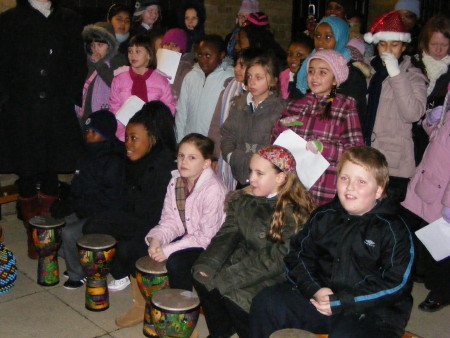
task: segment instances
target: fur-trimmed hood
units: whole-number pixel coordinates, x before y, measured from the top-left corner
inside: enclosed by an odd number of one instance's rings
[[[119,47],[119,43],[115,36],[114,30],[111,24],[104,22],[100,22],[85,26],[82,33],[82,37],[84,41],[85,45],[85,51],[90,55],[90,50],[88,44],[92,42],[93,40],[98,41],[102,41],[106,42],[109,46],[108,51],[105,57],[102,61],[106,61],[111,59],[115,55],[116,55]]]

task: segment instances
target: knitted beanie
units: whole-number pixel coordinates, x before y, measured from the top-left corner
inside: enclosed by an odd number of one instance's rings
[[[90,114],[85,123],[85,130],[89,129],[93,129],[107,140],[111,140],[115,138],[116,131],[117,127],[117,121],[115,115],[111,112],[107,110],[101,110]]]
[[[264,13],[263,12],[260,12],[256,13],[252,13],[247,17],[247,21],[252,24],[259,26],[268,26],[269,24],[269,20],[268,16]]]
[[[239,13],[248,13],[246,14],[252,13],[259,12],[259,4],[258,0],[243,0],[241,6],[239,10]]]
[[[296,162],[294,157],[289,150],[279,146],[275,145],[270,145],[272,146],[267,146],[259,150],[257,154],[270,162],[287,174],[296,170]]]
[[[394,9],[397,11],[403,10],[412,12],[412,13],[416,14],[417,17],[420,17],[420,4],[419,0],[399,0],[396,4]]]
[[[411,35],[406,30],[399,14],[397,11],[391,11],[391,12],[384,14],[380,16],[375,19],[369,32],[364,35],[364,39],[367,43],[371,43],[376,44],[380,41],[394,41],[411,42]]]
[[[10,250],[6,248],[4,244],[0,242],[0,295],[8,292],[14,286],[17,276],[16,258]]]
[[[324,50],[320,50],[310,57],[307,63],[306,69],[309,69],[310,62],[315,59],[319,59],[325,61],[330,67],[334,75],[336,82],[338,86],[347,80],[349,73],[349,69],[347,65],[347,59],[339,53],[333,50],[322,49]]]
[[[161,45],[172,43],[176,44],[181,50],[182,55],[186,52],[187,42],[187,38],[186,34],[184,30],[179,28],[175,28],[168,30],[164,35]]]

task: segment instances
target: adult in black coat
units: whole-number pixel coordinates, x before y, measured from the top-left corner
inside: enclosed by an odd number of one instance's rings
[[[50,206],[56,198],[58,191],[57,173],[67,173],[73,171],[82,148],[82,140],[81,133],[74,110],[74,104],[81,104],[81,94],[87,70],[81,35],[82,27],[80,18],[75,12],[61,7],[58,0],[17,0],[17,6],[0,15],[0,84],[0,173],[15,173],[19,175],[19,185],[20,201],[25,227],[29,228],[27,220],[38,214],[47,212]],[[29,257],[36,258],[35,253],[29,237]],[[40,194],[39,199],[36,186],[40,182]]]

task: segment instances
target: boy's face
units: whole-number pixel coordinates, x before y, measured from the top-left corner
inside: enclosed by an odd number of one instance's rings
[[[385,52],[393,54],[398,60],[406,48],[406,44],[400,41],[380,41],[377,45],[377,47],[379,54],[380,55]]]
[[[371,210],[375,206],[377,199],[381,198],[383,192],[383,188],[377,184],[375,177],[372,173],[363,167],[347,160],[344,164],[341,171],[338,175],[337,182],[337,191],[339,199],[345,210],[352,215],[363,215]]]
[[[91,143],[104,142],[105,140],[105,138],[100,134],[94,130],[90,128],[85,130],[85,137],[86,143]]]

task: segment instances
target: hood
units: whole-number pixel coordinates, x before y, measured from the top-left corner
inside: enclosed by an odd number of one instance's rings
[[[183,0],[181,9],[178,13],[177,18],[178,16],[178,21],[179,27],[181,27],[186,30],[188,29],[185,25],[185,21],[184,19],[186,10],[190,8],[194,8],[197,12],[198,17],[199,21],[197,27],[196,25],[195,31],[203,29],[206,18],[206,13],[204,4],[197,0]]]
[[[117,52],[119,47],[119,43],[115,36],[113,27],[109,23],[103,22],[99,22],[97,23],[85,26],[82,33],[82,37],[84,41],[85,45],[85,50],[88,54],[89,52],[88,44],[93,40],[106,42],[109,46],[108,51],[105,57],[102,61],[106,61],[111,59]]]

